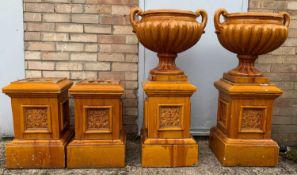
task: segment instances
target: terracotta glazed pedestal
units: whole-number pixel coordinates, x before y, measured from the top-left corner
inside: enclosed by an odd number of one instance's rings
[[[289,16],[285,13],[275,14],[277,13],[227,13],[225,9],[221,9],[216,12],[215,19],[215,24],[220,43],[227,49],[238,54],[239,62],[238,67],[224,74],[224,78],[214,83],[219,92],[217,119],[217,126],[211,129],[210,141],[209,146],[223,166],[276,166],[278,161],[279,148],[277,143],[271,139],[272,116],[273,101],[282,94],[281,89],[269,82],[269,79],[265,77],[254,67],[254,63],[258,55],[264,54],[277,48],[287,39],[289,20]],[[219,23],[219,18],[221,14],[226,18],[224,23]],[[229,40],[229,36],[235,36]]]
[[[143,88],[147,96],[145,103],[144,125],[142,131],[142,148],[141,161],[143,167],[168,167],[191,166],[198,162],[198,145],[189,132],[190,126],[190,98],[197,88],[187,81],[187,77],[182,70],[178,69],[175,64],[177,53],[181,52],[193,46],[199,39],[204,31],[207,19],[205,11],[199,10],[195,13],[189,11],[169,10],[154,10],[143,12],[137,8],[131,9],[131,22],[139,40],[143,45],[149,49],[158,53],[159,63],[157,67],[150,72],[150,78],[143,83]],[[139,21],[134,20],[136,14],[143,18]],[[202,22],[198,23],[195,18],[202,16]]]
[[[210,142],[210,146],[220,162],[225,166],[275,166],[278,161],[279,148],[276,142],[271,139],[271,126],[273,102],[276,98],[282,94],[282,92],[279,88],[272,84],[244,84],[234,83],[224,79],[215,82],[215,86],[219,91],[219,96],[217,120],[217,126],[211,129]]]
[[[190,107],[191,109],[190,99],[191,95],[196,91],[196,87],[187,81],[181,82],[174,82],[148,81],[143,83],[143,87],[147,96],[145,104],[144,127],[142,131],[142,156],[141,158],[143,167],[167,167],[190,166],[198,162],[198,145],[189,132],[190,126]]]
[[[118,82],[108,81],[93,81],[83,80],[75,85],[69,90],[71,95],[74,97],[75,107],[75,138],[71,141],[67,147],[67,166],[70,168],[89,168],[112,167],[125,167],[125,148],[126,138],[124,129],[122,127],[122,104],[121,99],[124,89],[120,86]]]
[[[73,131],[69,129],[69,113],[68,90],[72,84],[70,80],[59,78],[42,78],[40,79],[27,79],[14,82],[4,88],[3,87],[3,92],[10,96],[12,105],[13,115],[14,133],[15,137],[14,140],[6,145],[6,168],[64,168],[66,159],[65,154],[66,145],[73,135]]]

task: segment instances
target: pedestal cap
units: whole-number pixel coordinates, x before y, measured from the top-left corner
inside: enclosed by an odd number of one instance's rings
[[[263,95],[280,96],[283,92],[282,90],[273,84],[247,84],[233,83],[229,81],[222,79],[220,80],[215,82],[214,84],[216,88],[223,92],[225,92],[231,95],[240,95],[238,96],[249,95],[258,94],[258,95],[262,94]]]
[[[6,86],[2,89],[4,93],[10,96],[20,94],[30,94],[30,95],[34,94],[38,95],[38,94],[42,95],[43,94],[59,94],[65,90],[66,90],[71,87],[73,83],[72,81],[62,77],[51,77],[47,78],[29,78],[15,81]]]
[[[143,88],[147,95],[165,95],[165,94],[170,96],[171,95],[175,95],[173,96],[180,95],[189,95],[191,96],[197,89],[197,87],[190,83],[186,81],[173,82],[159,81],[144,81],[143,84]]]
[[[121,86],[119,81],[107,80],[82,80],[72,87],[69,91],[71,95],[76,96],[82,95],[101,96],[122,96],[124,92],[124,88]]]

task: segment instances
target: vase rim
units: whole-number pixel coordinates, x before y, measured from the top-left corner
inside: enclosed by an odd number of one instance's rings
[[[193,12],[189,10],[185,10],[169,9],[150,9],[152,10],[147,10],[143,12],[141,16],[143,15],[147,15],[162,14],[174,14],[187,15],[196,16],[194,17],[198,16]]]
[[[283,15],[281,13],[267,12],[236,12],[234,13],[229,13],[224,16],[228,17],[232,17],[230,18],[235,17],[233,18],[240,17],[263,17],[276,18],[283,19]]]

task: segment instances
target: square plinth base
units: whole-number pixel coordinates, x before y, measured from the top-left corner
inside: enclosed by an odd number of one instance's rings
[[[278,162],[278,158],[279,148],[276,142],[270,139],[231,139],[226,137],[220,130],[216,128],[212,128],[210,136],[209,145],[212,150],[216,156],[223,166],[254,166],[261,167],[276,166]]]
[[[19,140],[15,139],[11,142],[6,145],[6,168],[64,168],[66,160],[66,151],[65,153],[67,143],[69,142],[74,132],[71,130],[64,134],[63,138],[55,140]]]
[[[195,165],[198,161],[198,144],[196,143],[191,143],[177,144],[171,143],[165,144],[167,143],[148,144],[142,143],[142,158],[141,156],[142,167],[182,167],[191,166]],[[162,140],[167,140],[165,139],[159,139]],[[177,140],[181,140],[183,139],[179,139]]]
[[[75,140],[71,141],[67,147],[67,167],[70,168],[118,168],[125,167],[125,147],[126,139],[124,138],[121,140],[113,140],[115,141],[109,140]]]

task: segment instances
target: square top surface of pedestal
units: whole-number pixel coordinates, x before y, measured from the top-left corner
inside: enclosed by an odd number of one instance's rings
[[[266,84],[256,83],[251,84],[239,83],[233,83],[227,80],[222,79],[217,81],[214,84],[216,88],[223,92],[225,92],[231,95],[252,95],[256,94],[261,95],[267,95],[278,96],[282,94],[282,90],[275,85],[270,83]]]
[[[189,82],[187,81],[153,81],[145,80],[143,83],[143,89],[147,95],[151,96],[152,95],[182,95],[191,96],[198,88]]]
[[[47,78],[29,78],[15,81],[3,88],[3,92],[7,94],[21,94],[25,93],[34,94],[44,94],[48,93],[53,94],[58,94],[65,90],[66,89],[70,88],[73,83],[73,82],[63,77],[49,77]]]
[[[82,80],[75,85],[69,90],[70,94],[75,96],[76,95],[109,95],[120,96],[124,93],[124,89],[120,83],[119,81],[109,80]]]

